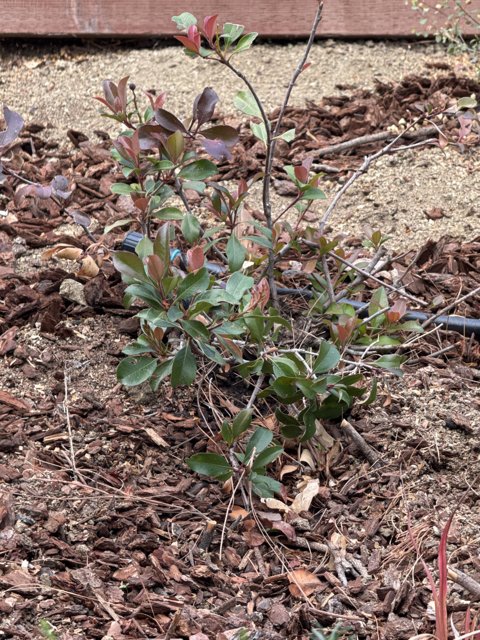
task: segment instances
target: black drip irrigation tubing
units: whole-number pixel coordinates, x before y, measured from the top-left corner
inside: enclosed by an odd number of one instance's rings
[[[408,311],[402,318],[402,320],[409,321],[417,321],[421,323],[425,322],[431,319],[432,324],[436,326],[442,326],[443,329],[459,333],[465,336],[469,336],[473,335],[480,340],[480,319],[469,318],[453,315],[442,315],[434,317],[432,313],[426,313],[418,311]],[[314,296],[314,292],[308,288],[293,288],[277,287],[277,293],[280,295],[287,295],[307,298],[310,299]],[[144,236],[137,232],[130,232],[125,238],[121,246],[122,250],[134,252],[137,245]],[[351,306],[357,311],[360,318],[364,318],[368,317],[368,305],[363,302],[347,299],[341,299],[340,302],[345,303]],[[217,263],[207,262],[206,267],[213,275],[221,275],[225,272],[225,268]],[[179,251],[174,249],[174,255],[181,255]]]

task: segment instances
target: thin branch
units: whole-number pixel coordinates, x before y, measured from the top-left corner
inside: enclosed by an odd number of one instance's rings
[[[390,139],[394,137],[393,133],[389,131],[385,131],[372,134],[365,135],[320,149],[315,152],[315,157],[318,158],[339,153],[361,146]],[[429,137],[438,133],[438,128],[434,126],[427,126],[414,131],[405,130],[395,137],[396,141],[402,138],[409,140],[416,140]]]
[[[429,305],[423,301],[392,285],[383,281],[372,274],[357,266],[353,264],[347,260],[332,252],[328,252],[330,256],[344,264],[365,277],[372,280],[388,289],[394,291],[411,300],[417,304],[424,307]]]
[[[373,154],[365,157],[363,162],[360,168],[356,170],[337,192],[334,196],[330,204],[327,208],[321,221],[319,226],[320,232],[322,232],[336,207],[338,203],[348,189],[354,184],[357,179],[367,172],[372,163],[387,153],[395,151],[394,146],[408,132],[426,116],[423,114],[410,123],[405,130],[401,132],[390,142],[384,147]],[[408,149],[408,146],[403,146],[402,150]],[[430,118],[437,114],[431,114]],[[417,146],[415,144],[411,146]]]
[[[438,317],[443,315],[462,302],[480,293],[480,286],[461,297],[457,299],[442,309],[437,313],[426,320],[422,325],[423,329],[427,327],[437,319]]]

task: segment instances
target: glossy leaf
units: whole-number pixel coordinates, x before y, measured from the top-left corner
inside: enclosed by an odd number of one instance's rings
[[[181,282],[178,288],[177,295],[177,299],[180,301],[187,299],[198,293],[202,293],[206,291],[210,283],[210,277],[206,268],[203,268],[195,272],[188,274]]]
[[[155,110],[155,121],[164,129],[172,133],[178,131],[184,134],[188,135],[188,132],[186,128],[183,124],[175,115],[164,109],[160,107],[160,109]]]
[[[339,352],[333,343],[325,340],[322,340],[318,355],[313,365],[313,371],[317,374],[329,371],[335,367],[339,362],[341,357]]]
[[[382,356],[372,363],[375,366],[383,368],[398,376],[403,376],[403,372],[401,369],[401,365],[405,362],[406,358],[402,356],[395,354],[387,354]]]
[[[236,95],[233,100],[234,106],[238,109],[243,113],[247,115],[254,116],[262,119],[262,114],[256,101],[253,95],[250,91],[246,90],[240,90]]]
[[[117,378],[124,386],[136,386],[148,380],[154,373],[157,367],[157,360],[148,356],[140,357],[131,356],[122,360],[117,368]]]
[[[218,167],[212,162],[206,159],[201,159],[184,166],[178,174],[180,178],[193,181],[200,181],[219,173]]]
[[[259,34],[255,32],[251,32],[242,36],[238,41],[234,49],[234,53],[238,53],[249,49],[258,35]]]
[[[226,250],[228,261],[230,271],[234,272],[240,270],[245,260],[247,254],[245,248],[233,233],[228,240]]]
[[[200,223],[197,217],[192,214],[188,213],[184,215],[182,222],[181,227],[182,234],[189,243],[193,243],[200,237],[201,229]]]
[[[232,296],[236,300],[240,302],[244,294],[252,288],[254,284],[254,279],[241,273],[237,271],[232,274],[227,282],[226,287],[226,292]]]
[[[268,429],[259,426],[250,438],[246,446],[245,453],[245,460],[249,461],[252,456],[253,452],[255,452],[255,457],[269,446],[272,441],[273,437],[273,433]]]
[[[111,185],[110,189],[112,193],[120,195],[129,195],[134,192],[135,192],[135,190],[132,185],[124,183],[115,183]]]
[[[206,87],[199,96],[195,98],[193,109],[193,117],[197,122],[198,126],[201,126],[212,119],[215,109],[215,107],[219,99],[217,93],[210,87]]]
[[[243,409],[236,415],[232,422],[232,436],[236,439],[249,428],[252,420],[253,410],[251,409]]]
[[[116,251],[112,253],[113,263],[116,269],[123,275],[128,277],[146,282],[149,281],[145,273],[144,266],[141,260],[135,253],[124,251]]]
[[[259,472],[263,469],[269,464],[277,459],[283,452],[283,448],[278,445],[274,445],[267,448],[256,456],[253,463],[252,468],[253,471]]]
[[[187,464],[192,470],[201,475],[205,475],[223,481],[227,480],[232,476],[233,471],[230,465],[224,456],[212,453],[199,453],[192,456],[187,460]]]
[[[197,369],[196,361],[189,344],[188,344],[180,350],[175,356],[173,362],[171,376],[172,387],[187,386],[193,383],[196,377]]]
[[[268,476],[252,472],[250,475],[250,480],[252,484],[252,488],[255,494],[263,498],[272,498],[275,493],[280,494],[282,489],[282,484],[272,478]]]

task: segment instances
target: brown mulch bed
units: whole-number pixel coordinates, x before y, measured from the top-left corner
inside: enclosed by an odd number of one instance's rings
[[[336,422],[325,425],[333,440],[325,451],[307,449],[296,472],[282,477],[289,497],[295,497],[309,481],[319,480],[319,490],[307,512],[282,514],[270,503],[255,502],[255,512],[245,513],[240,500],[224,524],[229,495],[220,485],[189,473],[184,461],[193,452],[206,450],[205,422],[216,428],[207,407],[198,412],[201,388],[173,393],[166,385],[156,395],[143,388],[126,390],[116,384],[115,367],[137,326],[122,305],[123,284],[107,261],[95,278],[79,278],[64,261],[41,262],[41,251],[61,242],[84,249],[93,248],[87,233],[72,235],[71,225],[80,215],[97,241],[105,224],[128,213],[129,199],[110,195],[109,188],[117,179],[106,141],[96,145],[71,132],[76,148],[67,154],[45,141],[40,125],[32,125],[24,133],[13,169],[32,180],[47,181],[61,171],[76,187],[65,212],[54,203],[13,205],[12,193],[7,191],[0,231],[0,636],[17,640],[40,638],[39,621],[48,620],[62,640],[106,638],[121,640],[175,638],[233,640],[238,629],[247,628],[252,639],[308,638],[314,624],[328,630],[338,622],[352,638],[402,640],[433,629],[426,612],[431,596],[408,531],[407,521],[429,564],[434,567],[440,532],[453,508],[461,502],[450,539],[451,564],[480,582],[478,484],[480,438],[479,343],[459,335],[440,333],[418,343],[403,380],[384,378],[374,407],[355,409],[349,419],[380,456],[380,464],[370,465]],[[355,100],[336,98],[315,108],[288,112],[309,150],[382,129],[404,116],[415,102],[479,93],[478,86],[448,76],[445,81],[407,80],[396,89],[380,85],[374,93],[361,92]],[[410,266],[403,283],[409,292],[440,307],[477,286],[480,280],[480,237],[463,242],[447,238],[393,262],[384,277],[397,278]],[[448,599],[455,622],[462,618],[472,595],[455,585]],[[60,294],[61,284],[69,278],[81,283],[87,305],[81,305]],[[254,173],[259,151],[245,133],[240,156]],[[225,394],[235,379],[226,375],[222,388],[210,390],[210,396],[226,411],[234,411]],[[291,571],[308,571],[307,598],[288,580]],[[471,298],[456,312],[479,318],[480,300]],[[366,152],[363,147],[331,162],[340,169]],[[105,256],[123,234],[115,232],[102,240]],[[297,147],[281,147],[290,161],[299,159]],[[431,355],[452,343],[456,347],[441,355]],[[264,424],[272,427],[272,416],[265,415]],[[297,460],[297,449],[287,451]]]

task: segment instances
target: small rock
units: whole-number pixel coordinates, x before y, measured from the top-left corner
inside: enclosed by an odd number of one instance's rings
[[[88,306],[85,297],[84,290],[84,286],[80,283],[75,280],[71,279],[65,279],[62,283],[59,291],[60,295],[70,301],[75,302],[83,306]]]

